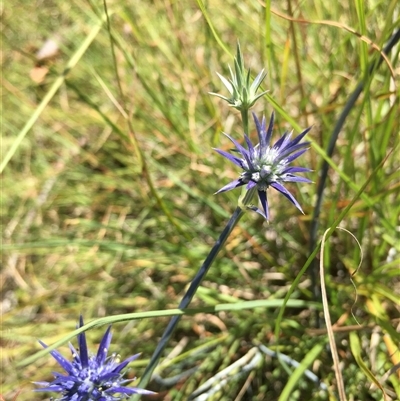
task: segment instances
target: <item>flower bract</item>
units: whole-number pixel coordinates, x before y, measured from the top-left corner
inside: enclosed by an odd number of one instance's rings
[[[269,220],[269,210],[267,198],[267,189],[271,187],[278,191],[290,201],[303,213],[301,206],[291,193],[287,190],[284,184],[288,182],[299,182],[310,183],[311,181],[307,178],[299,176],[296,174],[313,171],[308,168],[290,166],[291,163],[305,152],[308,148],[310,142],[300,142],[312,127],[306,129],[294,139],[291,138],[292,133],[286,133],[271,146],[271,140],[274,122],[274,116],[273,112],[267,128],[264,116],[261,123],[253,112],[253,117],[256,127],[259,140],[259,144],[253,145],[248,136],[244,135],[247,149],[229,135],[225,134],[232,142],[236,148],[236,152],[240,157],[219,149],[214,149],[220,154],[225,157],[243,170],[239,178],[231,182],[219,190],[217,193],[228,191],[241,186],[246,185],[246,189],[249,190],[256,187],[260,201],[262,206],[262,210],[256,207],[250,207],[268,220]]]
[[[234,73],[229,65],[229,68],[231,77],[229,80],[217,73],[222,82],[230,93],[230,98],[219,94],[210,92],[210,94],[219,97],[228,102],[229,105],[239,110],[247,112],[255,103],[260,98],[268,91],[257,94],[259,88],[266,75],[263,69],[256,77],[252,83],[251,82],[250,69],[246,71],[244,65],[243,57],[238,41],[237,48],[237,53],[234,62]]]
[[[60,398],[52,399],[54,401],[86,401],[92,400],[103,401],[113,401],[124,400],[133,394],[154,394],[153,392],[138,388],[124,386],[133,380],[124,379],[125,374],[124,369],[129,363],[139,357],[140,354],[133,355],[121,362],[116,354],[107,355],[112,336],[111,325],[106,331],[102,339],[96,355],[89,354],[86,340],[85,333],[78,334],[78,339],[79,351],[74,348],[72,344],[69,344],[72,355],[72,361],[67,360],[56,350],[49,352],[64,370],[66,374],[55,372],[53,374],[55,378],[52,382],[34,382],[38,385],[45,386],[34,391],[56,392],[61,393]],[[80,317],[79,328],[84,325],[82,317]],[[46,349],[47,345],[40,341],[40,344]]]

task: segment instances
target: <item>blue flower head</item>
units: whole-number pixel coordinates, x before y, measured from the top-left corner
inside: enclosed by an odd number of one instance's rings
[[[56,392],[61,393],[61,398],[54,399],[53,401],[87,401],[91,400],[104,401],[115,401],[127,399],[131,394],[155,394],[151,391],[130,387],[125,387],[125,384],[133,380],[124,379],[125,372],[122,372],[129,363],[137,358],[140,354],[133,355],[120,363],[116,354],[107,355],[112,336],[110,326],[106,331],[101,341],[96,355],[90,355],[88,351],[85,333],[78,334],[78,338],[79,352],[70,343],[69,345],[72,355],[72,362],[66,359],[56,350],[49,352],[67,373],[63,374],[55,372],[53,374],[56,379],[51,382],[36,382],[34,383],[46,387],[34,390],[37,391]],[[84,326],[82,315],[78,327]],[[47,345],[40,341],[40,344],[46,349]]]
[[[269,211],[267,199],[267,190],[270,186],[275,189],[285,196],[291,202],[303,213],[301,206],[290,192],[285,188],[284,183],[289,182],[301,182],[310,183],[310,179],[295,175],[298,173],[310,172],[310,169],[303,167],[291,167],[290,163],[304,153],[308,148],[309,142],[300,142],[312,127],[307,128],[299,135],[295,138],[291,140],[291,133],[286,133],[271,147],[271,139],[274,122],[274,114],[272,113],[268,128],[266,128],[266,122],[264,117],[261,123],[253,112],[254,120],[258,134],[259,142],[255,147],[245,133],[244,137],[248,149],[245,148],[229,135],[225,134],[233,143],[241,157],[236,156],[219,149],[214,149],[220,154],[225,157],[238,166],[243,170],[239,178],[233,181],[220,189],[217,193],[224,192],[245,185],[247,190],[256,187],[260,201],[262,206],[262,210],[256,207],[250,207],[268,220],[269,218]]]

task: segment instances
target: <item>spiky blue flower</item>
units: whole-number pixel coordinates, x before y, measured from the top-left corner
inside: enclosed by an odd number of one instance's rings
[[[86,340],[85,333],[78,334],[78,338],[79,352],[74,348],[72,344],[69,344],[72,355],[72,362],[66,359],[56,350],[49,352],[68,374],[53,373],[55,379],[51,382],[36,382],[34,383],[46,387],[34,390],[36,391],[57,392],[62,394],[60,398],[53,401],[87,401],[91,400],[104,401],[115,401],[127,399],[131,394],[155,394],[151,391],[130,387],[125,387],[125,384],[133,380],[123,379],[126,372],[122,372],[129,363],[139,357],[140,353],[130,357],[120,363],[117,354],[112,354],[107,357],[108,351],[111,341],[112,335],[110,326],[106,331],[101,341],[96,355],[89,355]],[[84,326],[82,315],[78,327]],[[47,345],[40,341],[40,344],[46,349]]]
[[[256,187],[260,201],[262,206],[262,210],[256,207],[250,207],[268,220],[269,218],[269,211],[267,197],[267,190],[270,186],[275,189],[285,196],[291,202],[303,213],[301,206],[290,192],[285,188],[284,183],[289,182],[301,182],[310,183],[310,179],[295,175],[298,173],[310,172],[310,169],[303,167],[291,167],[289,164],[303,154],[308,148],[309,142],[300,142],[312,127],[306,129],[294,139],[291,139],[291,133],[286,132],[273,146],[270,146],[274,122],[274,114],[273,112],[267,129],[264,116],[261,123],[253,112],[253,117],[256,127],[258,133],[259,143],[254,146],[246,134],[243,136],[247,145],[247,149],[230,136],[225,134],[233,143],[241,157],[234,156],[227,152],[219,149],[214,149],[220,154],[225,157],[238,166],[243,170],[239,178],[231,182],[219,190],[217,193],[228,191],[241,186],[246,185],[246,189],[249,190]]]

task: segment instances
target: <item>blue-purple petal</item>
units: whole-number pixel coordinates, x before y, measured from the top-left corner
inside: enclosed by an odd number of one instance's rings
[[[267,220],[267,218],[264,212],[256,206],[252,205],[251,205],[247,207],[248,209],[253,211],[259,214],[265,219]]]
[[[255,122],[256,128],[258,135],[259,139],[259,143],[261,147],[265,146],[265,119],[263,116],[262,122],[259,121],[255,113],[253,112],[252,114],[254,122]]]
[[[275,116],[274,112],[272,112],[268,128],[266,132],[266,137],[265,142],[266,140],[266,145],[269,146],[271,141],[274,124]]]
[[[258,191],[258,195],[263,209],[264,211],[265,217],[268,221],[269,219],[269,210],[268,206],[267,195],[265,190],[261,191]]]
[[[312,126],[311,126],[307,128],[303,131],[294,139],[293,138],[292,145],[295,145],[301,141],[307,133],[311,130]]]
[[[232,155],[229,153],[225,151],[215,148],[212,149],[214,150],[220,154],[225,157],[232,162],[242,168],[243,168],[243,163],[241,159]]]
[[[88,363],[89,359],[87,345],[85,333],[84,332],[79,334],[78,335],[79,352],[81,364],[84,368],[88,367]],[[79,322],[79,327],[83,327],[84,325],[83,318],[81,314]]]
[[[255,185],[256,187],[256,183],[253,181],[249,181],[247,184],[246,189],[248,190],[254,187]]]
[[[251,159],[254,157],[254,147],[248,136],[245,133],[244,136],[246,143],[248,147],[249,155]]]
[[[228,134],[224,133],[225,136],[234,144],[240,154],[241,153],[244,157],[244,155],[248,155],[248,152],[241,144]]]
[[[108,382],[113,381],[119,377],[120,376],[119,372],[116,372],[113,371],[109,372],[104,372],[100,374],[98,380],[99,380],[103,382]]]
[[[308,150],[308,148],[304,149],[303,149],[299,151],[294,154],[287,157],[286,162],[288,164],[292,162],[294,160],[300,156]]]
[[[284,186],[277,182],[273,182],[275,183],[271,183],[271,186],[277,190],[281,193],[289,200],[304,214],[304,213],[300,205],[294,197]]]
[[[285,132],[282,137],[277,140],[273,146],[273,148],[278,149],[280,149],[287,138],[289,134],[288,132]]]
[[[235,180],[226,185],[215,193],[216,194],[228,191],[246,184],[240,179],[236,179],[238,180]]]
[[[113,372],[119,372],[125,368],[128,364],[134,360],[136,360],[140,355],[140,353],[137,354],[132,356],[126,359],[113,369]]]
[[[61,386],[54,385],[43,388],[35,389],[32,391],[39,392],[59,392],[64,391],[64,387],[62,386]],[[34,384],[41,385],[42,382],[33,382]]]
[[[48,386],[50,383],[46,381],[36,381],[31,383],[42,386]]]
[[[73,365],[66,359],[58,352],[59,351],[54,350],[49,353],[53,356],[53,357],[60,365],[65,370],[69,373],[71,373],[73,369]],[[46,344],[39,340],[39,342],[44,348],[48,348],[48,346]]]
[[[96,359],[98,365],[102,365],[105,362],[110,344],[112,339],[111,326],[109,326],[105,333],[99,346],[97,354]]]
[[[288,132],[284,134],[284,139],[282,143],[280,144],[279,149],[279,153],[282,154],[283,152],[287,152],[291,147],[292,142],[291,137],[293,132]],[[275,143],[274,148],[277,148],[276,144]]]
[[[309,178],[294,175],[290,174],[287,174],[287,175],[283,177],[283,181],[288,182],[299,182],[308,183],[312,183],[312,180],[308,179]]]
[[[80,364],[80,359],[78,351],[76,350],[74,346],[70,343],[68,345],[70,349],[72,355],[75,361],[76,362]]]
[[[300,149],[307,147],[310,144],[307,142],[299,144],[298,144],[294,146],[291,146],[281,150],[279,153],[279,156],[277,157],[277,161],[283,160],[285,157],[294,152],[295,152]]]
[[[284,170],[283,170],[282,174],[286,174],[291,173],[289,174],[296,173],[304,173],[313,171],[313,170],[308,168],[302,167],[289,167]]]
[[[245,159],[249,167],[252,167],[252,163],[249,152],[238,142],[233,138],[227,134],[223,134],[226,136],[230,139],[237,149],[242,155]]]

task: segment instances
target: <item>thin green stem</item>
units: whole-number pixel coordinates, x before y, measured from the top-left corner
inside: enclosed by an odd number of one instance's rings
[[[103,5],[104,9],[107,19],[107,29],[109,34],[110,44],[110,45],[112,56],[116,78],[117,83],[120,95],[122,100],[124,99],[124,94],[122,88],[121,82],[118,70],[118,66],[114,47],[114,42],[111,31],[111,24],[107,6],[106,0],[103,0]]]
[[[249,134],[249,130],[248,113],[248,109],[244,110],[241,110],[242,123],[243,125],[244,132],[247,136]]]

